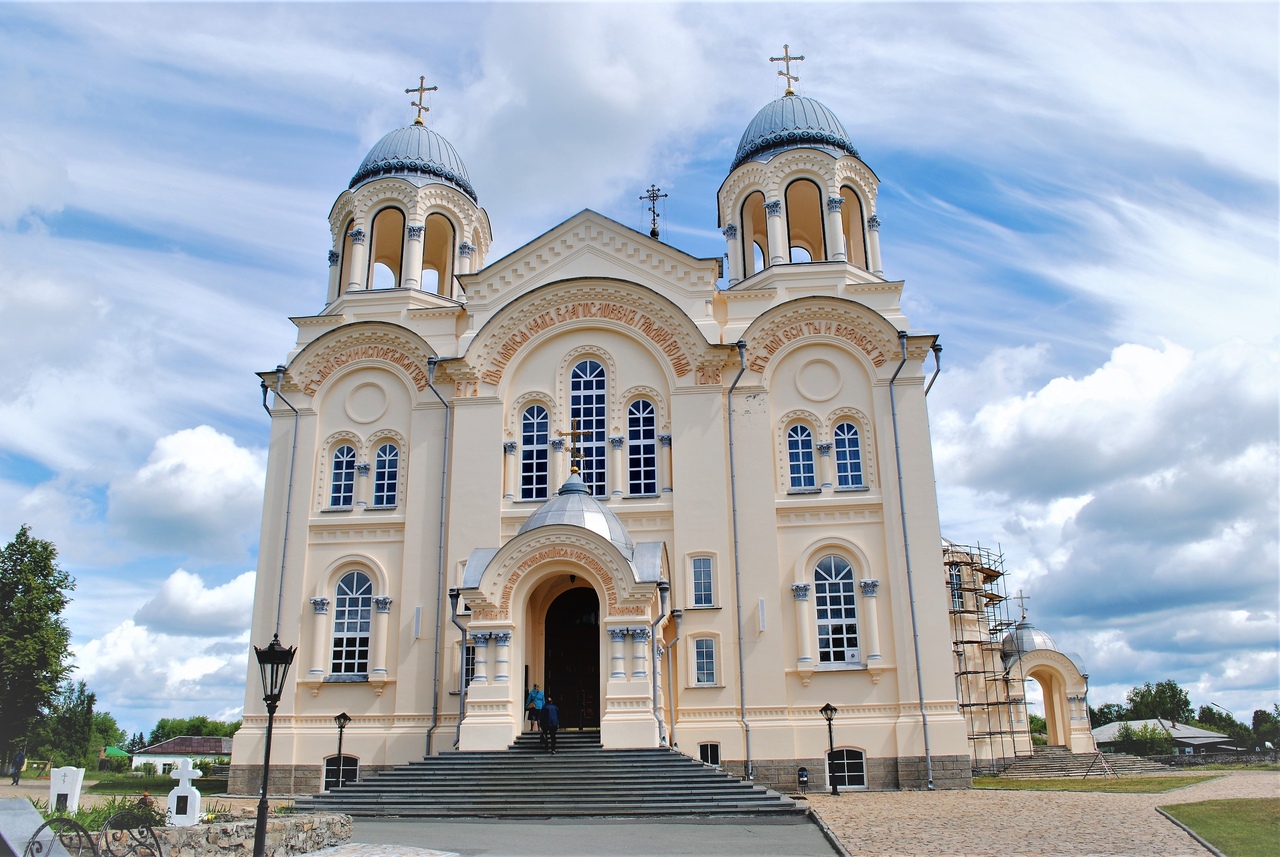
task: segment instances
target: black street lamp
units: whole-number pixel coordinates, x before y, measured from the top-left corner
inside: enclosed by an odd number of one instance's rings
[[[296,652],[296,647],[284,648],[276,634],[270,644],[264,648],[254,647],[257,660],[260,668],[268,719],[265,741],[263,775],[260,800],[258,805],[253,857],[265,857],[266,831],[268,812],[267,790],[274,716],[283,690],[288,671]]]
[[[343,734],[346,727],[351,721],[352,717],[343,712],[333,718],[338,728],[337,761],[337,776],[335,788],[341,787],[344,783],[343,775],[345,767],[343,753]]]
[[[838,787],[834,779],[832,765],[834,752],[833,719],[838,710],[828,702],[820,710],[820,712],[827,722],[829,739],[829,751],[827,759],[827,770],[828,778],[831,784],[831,794],[835,796],[839,796]]]

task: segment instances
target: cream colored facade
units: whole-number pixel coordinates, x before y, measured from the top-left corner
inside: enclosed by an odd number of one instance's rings
[[[261,375],[271,391],[272,432],[252,640],[264,646],[274,633],[299,649],[275,723],[272,791],[313,792],[336,749],[335,714],[348,713],[343,752],[365,772],[447,751],[507,748],[523,728],[525,691],[536,681],[558,700],[568,727],[598,728],[605,747],[675,746],[788,789],[802,764],[820,785],[829,743],[823,704],[837,707],[832,733],[844,784],[884,788],[966,785],[971,771],[966,726],[958,709],[924,388],[933,335],[912,333],[899,305],[904,284],[881,275],[875,176],[853,151],[836,119],[817,102],[790,94],[766,106],[750,127],[718,198],[729,270],[586,210],[502,258],[489,260],[489,223],[451,146],[419,124],[387,135],[335,203],[328,302],[318,315],[295,318],[299,339],[279,370]],[[266,721],[255,663],[249,665],[244,724],[234,742],[232,790],[257,791]],[[461,697],[464,652],[464,626],[475,672]],[[452,622],[449,590],[457,590],[460,615]],[[580,459],[584,489],[569,476]]]

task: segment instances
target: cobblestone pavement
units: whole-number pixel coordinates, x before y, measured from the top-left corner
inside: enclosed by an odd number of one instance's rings
[[[1218,779],[1160,794],[1125,794],[1007,790],[975,790],[924,792],[852,792],[838,796],[810,794],[811,805],[851,855],[914,855],[920,857],[1046,855],[1104,855],[1118,857],[1145,855],[1203,857],[1208,852],[1193,839],[1154,810],[1156,806],[1231,798],[1280,797],[1280,772],[1230,772]]]
[[[309,853],[309,857],[459,857],[456,852],[449,852],[396,845],[381,845],[350,844],[341,846],[334,846]]]

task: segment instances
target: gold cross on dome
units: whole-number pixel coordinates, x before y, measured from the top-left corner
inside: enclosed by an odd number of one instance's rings
[[[420,125],[424,124],[422,118],[423,112],[429,112],[430,108],[426,106],[424,97],[427,92],[431,92],[438,91],[438,86],[425,87],[425,76],[420,76],[420,83],[418,88],[405,88],[405,94],[416,93],[418,97],[417,101],[411,102],[411,106],[417,108],[417,115],[413,124]]]
[[[1019,602],[1021,613],[1021,617],[1024,621],[1027,615],[1025,602],[1029,600],[1029,596],[1024,595],[1021,589],[1019,589],[1017,595],[1011,599]]]
[[[790,73],[790,63],[794,61],[799,62],[805,59],[804,55],[795,56],[789,55],[789,45],[784,44],[784,49],[783,56],[779,57],[771,57],[769,62],[784,62],[786,71],[780,70],[776,73],[787,80],[786,96],[794,96],[795,94],[792,84],[800,79],[799,77]]]
[[[557,435],[561,437],[569,439],[569,449],[572,473],[578,473],[580,470],[575,461],[581,460],[582,456],[581,452],[578,448],[576,442],[577,438],[590,436],[594,433],[589,430],[579,430],[579,421],[575,419],[571,421],[572,429],[566,432],[557,430]]]

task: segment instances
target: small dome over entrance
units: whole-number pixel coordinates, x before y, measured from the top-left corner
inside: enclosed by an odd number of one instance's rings
[[[797,95],[785,95],[763,107],[749,124],[740,141],[731,169],[735,169],[749,159],[756,158],[767,160],[781,151],[798,148],[817,148],[838,157],[846,154],[858,156],[841,122],[828,107],[814,99]]]
[[[1007,661],[1036,650],[1044,650],[1061,651],[1050,635],[1034,627],[1027,619],[1023,618],[1004,638],[1002,642],[1002,656]]]
[[[372,147],[348,186],[352,188],[366,181],[383,177],[397,177],[406,178],[420,185],[424,183],[441,183],[448,184],[467,194],[472,200],[478,202],[478,197],[469,179],[466,168],[453,146],[444,138],[424,125],[416,123],[388,133]]]
[[[519,535],[546,525],[568,524],[584,528],[603,536],[615,545],[629,561],[634,559],[634,544],[625,526],[613,511],[590,495],[590,489],[575,471],[566,481],[554,497],[529,516],[519,530]]]

